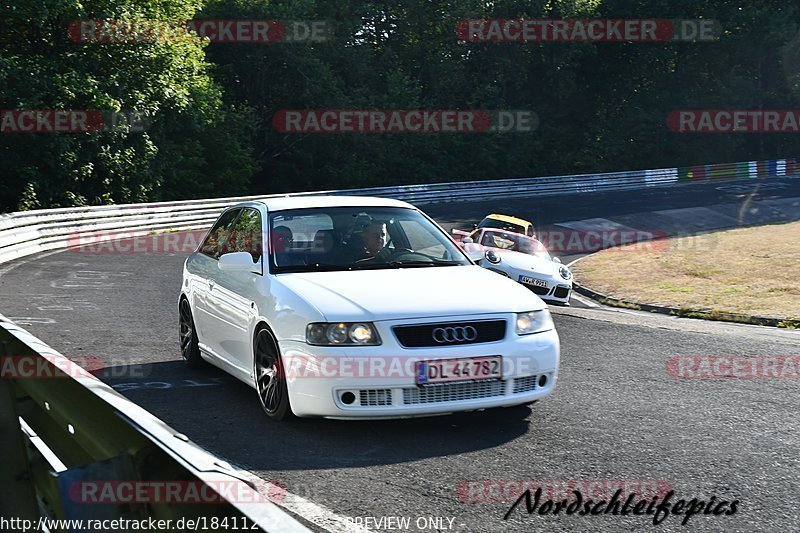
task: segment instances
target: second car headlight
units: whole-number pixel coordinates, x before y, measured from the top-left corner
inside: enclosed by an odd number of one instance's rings
[[[309,344],[321,346],[356,345],[380,345],[381,341],[374,327],[371,323],[347,323],[343,322],[341,323],[312,323],[307,326],[306,335],[306,339]]]
[[[561,266],[559,269],[560,274],[563,279],[568,280],[572,278],[572,274],[569,268],[565,266]]]
[[[497,253],[493,250],[489,250],[485,252],[485,256],[486,260],[493,264],[499,264],[501,260],[501,259]]]
[[[552,330],[554,326],[549,310],[545,309],[543,310],[517,314],[516,323],[516,333],[519,335],[526,335]]]

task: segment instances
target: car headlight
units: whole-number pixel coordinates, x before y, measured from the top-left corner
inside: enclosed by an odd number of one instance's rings
[[[374,327],[371,323],[360,323],[312,323],[307,326],[306,335],[307,342],[312,345],[327,346],[347,345],[351,346],[356,345],[380,345],[381,341]]]
[[[491,264],[496,264],[500,263],[501,259],[497,253],[493,250],[489,250],[485,252],[485,257]]]
[[[559,269],[560,274],[563,279],[568,280],[572,278],[572,274],[569,268],[565,266],[562,265]]]
[[[545,309],[543,310],[517,314],[516,323],[516,333],[519,335],[526,335],[548,331],[554,328],[553,322],[549,310]]]

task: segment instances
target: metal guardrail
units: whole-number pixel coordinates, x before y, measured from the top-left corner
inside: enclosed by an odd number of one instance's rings
[[[161,421],[93,377],[72,377],[65,375],[60,379],[15,379],[0,377],[0,452],[5,461],[0,473],[0,518],[70,517],[102,514],[106,516],[198,517],[223,516],[251,519],[263,531],[307,531],[270,501],[255,503],[232,502],[224,497],[214,505],[170,505],[156,504],[102,507],[79,505],[70,496],[68,482],[102,476],[117,480],[124,476],[146,482],[171,479],[190,481],[217,488],[223,483],[249,483],[235,471],[172,430]],[[794,159],[599,174],[415,185],[298,193],[289,196],[328,194],[384,196],[419,204],[453,202],[514,196],[541,196],[601,191],[617,191],[677,185],[684,182],[764,179],[774,176],[798,176],[800,167]],[[49,250],[70,247],[86,235],[123,233],[131,237],[156,232],[207,227],[225,206],[266,196],[39,210],[0,215],[0,263]],[[72,364],[48,346],[0,316],[0,357],[29,357],[52,373]]]
[[[512,194],[516,197],[557,195],[604,191],[611,192],[707,181],[746,179],[762,179],[775,176],[800,175],[800,165],[794,158],[781,160],[755,161],[734,163],[608,173],[494,180],[476,182],[472,181],[362,189],[351,191],[336,191],[335,194],[366,194],[400,199],[415,203],[436,203],[505,197]]]
[[[800,174],[800,164],[794,159],[775,160],[611,173],[427,184],[296,193],[289,196],[302,196],[323,194],[380,196],[405,200],[416,204],[440,203],[488,199],[508,196],[523,197],[574,194],[603,191],[608,192],[668,186],[701,181],[766,179],[775,176],[794,176]],[[282,195],[254,196],[167,202],[39,210],[0,215],[0,263],[40,252],[70,246],[70,240],[88,232],[131,232],[131,236],[160,231],[207,227],[222,208],[238,202]]]
[[[231,467],[203,450],[158,419],[0,315],[0,456],[4,459],[0,472],[0,521],[16,518],[18,527],[6,523],[2,531],[23,530],[21,520],[31,520],[28,524],[39,524],[40,517],[56,520],[96,519],[171,520],[168,531],[184,531],[191,528],[177,526],[178,521],[215,517],[219,523],[227,516],[229,524],[248,525],[235,528],[262,531],[309,532],[306,528],[273,503],[280,490],[270,492],[267,487],[254,487]],[[164,481],[175,481],[172,499],[165,490]],[[126,494],[147,494],[145,498],[120,498]],[[121,482],[137,488],[123,493]],[[55,527],[50,523],[50,531],[66,531],[71,528]],[[72,527],[76,531],[93,529]]]

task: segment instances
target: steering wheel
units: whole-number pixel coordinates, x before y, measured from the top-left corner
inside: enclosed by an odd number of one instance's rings
[[[391,261],[428,261],[433,262],[435,258],[419,252],[416,252],[407,248],[398,248],[394,250],[389,259]]]

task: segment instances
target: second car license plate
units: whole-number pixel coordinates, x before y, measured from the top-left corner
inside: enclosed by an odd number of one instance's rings
[[[541,287],[547,287],[547,282],[543,280],[533,278],[526,276],[520,276],[519,281],[521,283]]]
[[[483,357],[477,357],[453,359],[420,361],[416,363],[416,381],[418,385],[429,385],[459,381],[471,381],[500,379],[502,375],[502,363],[501,356],[487,356]]]

